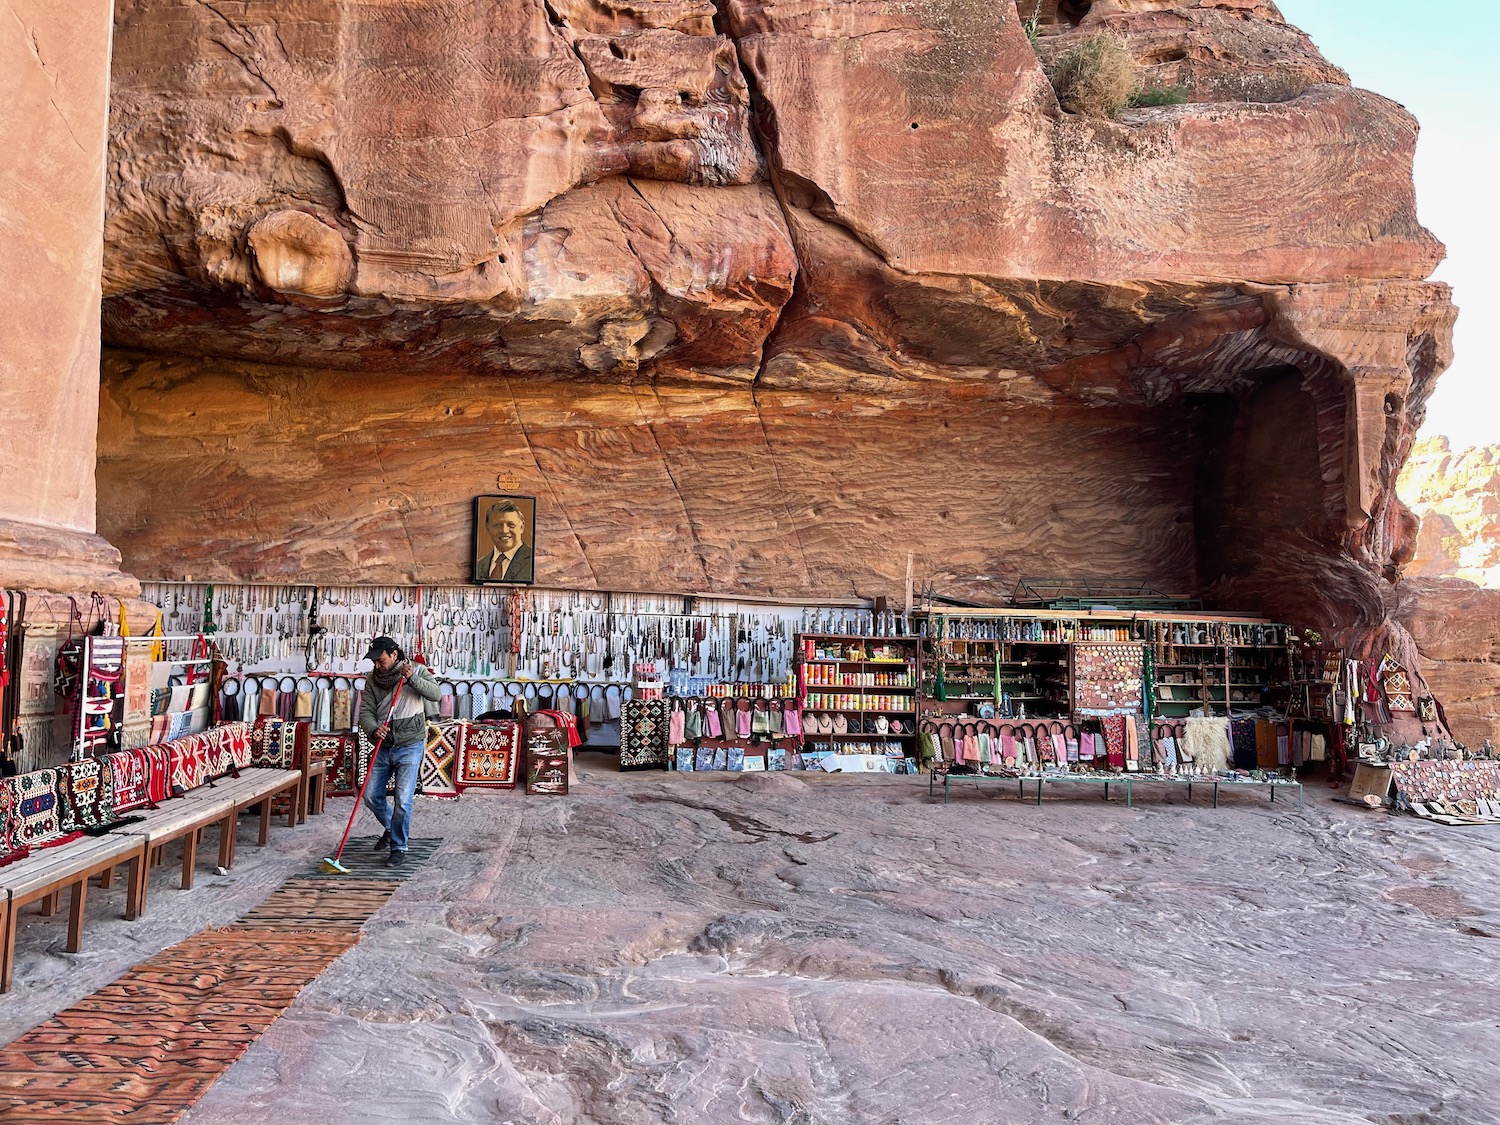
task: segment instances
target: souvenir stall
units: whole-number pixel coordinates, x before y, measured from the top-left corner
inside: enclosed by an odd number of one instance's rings
[[[1381,716],[1434,705],[1413,695],[1406,669],[1359,664],[1276,623],[1238,615],[1177,612],[1123,612],[1106,608],[955,610],[896,614],[861,603],[793,605],[693,596],[618,594],[505,587],[344,587],[148,585],[169,633],[209,635],[226,665],[213,699],[219,717],[304,722],[330,761],[330,792],[349,792],[359,775],[359,738],[353,731],[364,682],[359,657],[371,635],[389,634],[439,678],[443,694],[429,716],[436,727],[551,713],[572,747],[618,747],[624,769],[908,773],[927,765],[969,774],[1231,776],[1268,784],[1313,766],[1341,779],[1344,753],[1391,753],[1372,736]],[[464,759],[455,744],[433,761],[434,791],[446,793]],[[529,727],[520,726],[516,756],[530,752]],[[551,735],[536,740],[538,753],[558,750]]]
[[[967,611],[930,615],[921,622],[923,683],[919,721],[919,757],[940,777],[955,776],[992,777],[1021,782],[1048,783],[1108,783],[1118,778],[1169,781],[1213,778],[1216,784],[1295,784],[1290,775],[1303,764],[1289,723],[1287,634],[1283,626],[1247,617],[1136,613],[1103,609],[1049,612],[1013,610]]]

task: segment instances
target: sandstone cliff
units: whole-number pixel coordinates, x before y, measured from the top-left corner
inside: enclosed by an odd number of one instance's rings
[[[1014,6],[966,1],[499,0],[368,5],[346,0],[257,0],[215,5],[123,0],[117,7],[106,274],[100,523],[139,575],[451,583],[468,575],[471,496],[499,488],[540,497],[539,567],[544,584],[831,595],[897,593],[908,561],[947,592],[997,601],[1020,574],[1122,575],[1324,627],[1355,626],[1370,648],[1411,645],[1392,617],[1416,522],[1393,492],[1435,378],[1448,363],[1453,310],[1446,287],[1426,282],[1443,249],[1416,221],[1410,167],[1417,125],[1398,105],[1356,88],[1267,2],[1045,3],[1035,49]],[[1096,121],[1061,111],[1042,62],[1104,26],[1123,36],[1156,84],[1182,84],[1191,100]]]
[[[1410,627],[1422,657],[1424,674],[1445,707],[1456,736],[1477,745],[1486,738],[1500,744],[1500,582],[1500,446],[1478,447],[1454,451],[1446,437],[1438,436],[1418,441],[1398,480],[1398,493],[1422,521],[1414,555],[1402,586],[1402,620]]]
[[[1459,577],[1489,588],[1500,588],[1500,445],[1453,450],[1447,438],[1438,436],[1418,441],[1397,482],[1398,493],[1422,521],[1416,551],[1408,572],[1419,577]]]

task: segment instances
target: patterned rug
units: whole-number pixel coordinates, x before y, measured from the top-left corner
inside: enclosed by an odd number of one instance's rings
[[[455,781],[467,724],[456,722],[428,723],[426,745],[418,783],[418,792],[431,797],[458,798],[459,790]]]
[[[67,830],[102,827],[117,819],[114,797],[113,771],[107,759],[86,758],[79,761],[65,763],[59,767],[62,781],[60,788],[64,806],[63,815],[64,826]]]
[[[272,930],[280,932],[356,932],[378,910],[383,906],[398,887],[400,883],[387,872],[387,878],[316,878],[296,877],[289,879],[263,903],[229,928],[232,930]]]
[[[177,1121],[323,970],[358,941],[357,934],[239,929],[206,931],[164,951],[0,1050],[0,1117],[9,1125],[106,1122],[164,1125]]]
[[[148,806],[154,807],[168,798],[169,766],[167,751],[158,745],[123,751],[108,755],[106,759],[111,768],[115,811],[121,813]]]
[[[40,847],[64,835],[61,802],[59,798],[61,780],[58,769],[48,768],[0,780],[0,785],[10,790],[5,804],[10,808],[12,824],[10,846],[15,849]]]
[[[620,725],[620,769],[667,768],[669,759],[668,704],[666,700],[630,700],[624,704]]]
[[[256,720],[251,733],[251,759],[254,766],[286,769],[299,768],[300,764],[297,758],[297,743],[300,724],[279,719],[262,717]]]
[[[173,793],[187,793],[204,785],[208,779],[208,761],[206,739],[200,734],[183,736],[170,740],[164,744],[169,756],[170,782]]]
[[[458,791],[472,788],[514,789],[516,785],[520,735],[519,724],[509,721],[468,724],[461,741],[459,766],[455,780]]]
[[[330,797],[354,796],[358,788],[355,757],[356,743],[353,735],[315,734],[309,738],[308,752],[312,761],[327,760],[329,764],[326,795]]]

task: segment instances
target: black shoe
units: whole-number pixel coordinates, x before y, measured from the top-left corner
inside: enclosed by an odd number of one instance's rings
[[[406,858],[406,852],[393,850],[390,854],[386,861],[386,867],[400,867],[404,862]]]
[[[373,850],[377,851],[389,847],[391,841],[389,831],[384,831],[374,845]]]

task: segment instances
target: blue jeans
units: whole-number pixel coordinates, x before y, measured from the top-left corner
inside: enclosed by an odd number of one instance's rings
[[[393,852],[405,852],[408,848],[412,806],[424,749],[423,743],[417,742],[404,746],[379,749],[372,763],[371,773],[365,793],[365,803],[389,833]],[[394,812],[387,791],[393,772],[395,777]]]

